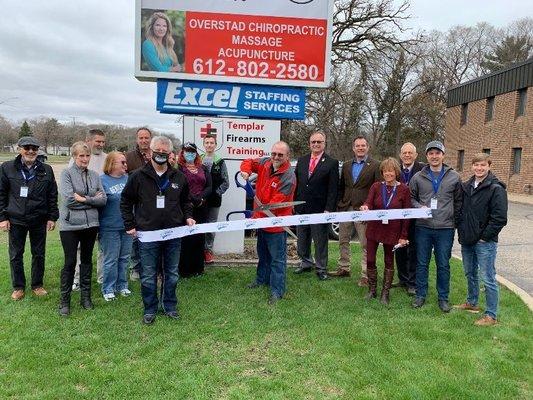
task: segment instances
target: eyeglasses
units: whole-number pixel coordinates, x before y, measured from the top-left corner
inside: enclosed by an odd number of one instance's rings
[[[309,143],[314,144],[320,144],[324,143],[324,141],[320,141],[316,140],[317,141],[312,141]]]
[[[21,147],[26,151],[33,151],[37,152],[39,148],[38,146],[28,145],[23,146]]]
[[[271,152],[271,156],[274,158],[282,158],[286,155],[283,153],[282,153]]]

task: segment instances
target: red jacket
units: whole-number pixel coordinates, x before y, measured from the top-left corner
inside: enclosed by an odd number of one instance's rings
[[[366,235],[367,239],[386,244],[393,245],[397,244],[399,239],[408,239],[408,230],[410,221],[406,219],[399,219],[397,220],[389,220],[388,224],[384,224],[380,221],[368,221],[367,226]],[[389,209],[411,208],[411,200],[409,188],[402,183],[397,186],[397,191],[390,204]],[[364,204],[368,206],[370,210],[385,209],[382,197],[382,182],[375,182],[371,187],[367,198]]]
[[[288,202],[293,201],[296,184],[296,178],[293,169],[288,161],[281,165],[277,171],[273,171],[271,159],[267,157],[265,158],[249,159],[242,161],[240,170],[249,174],[254,173],[258,174],[256,182],[256,195],[263,205],[273,203]],[[277,216],[283,216],[292,215],[292,207],[272,209],[272,213]],[[273,233],[284,232],[283,228],[274,227],[276,228],[264,228],[265,231]],[[262,212],[256,211],[251,218],[263,218],[268,216]],[[254,199],[254,208],[258,207]]]

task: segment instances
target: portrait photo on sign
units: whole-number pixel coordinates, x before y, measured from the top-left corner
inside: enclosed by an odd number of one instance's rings
[[[177,10],[167,10],[141,9],[141,16],[142,23],[141,36],[141,70],[146,71],[171,72],[183,72],[185,64],[185,12]]]

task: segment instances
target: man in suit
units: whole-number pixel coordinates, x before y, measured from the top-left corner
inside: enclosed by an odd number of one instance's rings
[[[416,294],[416,268],[417,264],[416,249],[415,224],[414,222],[409,225],[409,231],[408,235],[409,245],[396,250],[395,256],[397,267],[398,282],[391,285],[394,287],[401,287],[405,288],[408,294],[412,296]],[[411,179],[415,174],[423,168],[425,164],[420,162],[416,161],[418,154],[415,146],[412,143],[408,142],[402,145],[400,152],[401,168],[401,173],[400,180],[408,186]]]
[[[296,175],[297,183],[295,200],[307,202],[295,207],[295,211],[299,214],[321,213],[334,212],[336,208],[337,195],[339,179],[339,171],[338,160],[332,158],[325,153],[326,137],[323,132],[317,131],[311,135],[309,141],[311,153],[299,158],[296,165]],[[300,266],[295,270],[296,274],[311,271],[315,266],[317,275],[320,280],[327,280],[328,244],[328,224],[315,224],[297,226],[297,251],[301,261]],[[311,239],[315,245],[315,256],[314,261],[311,255]]]
[[[369,156],[370,145],[364,136],[359,136],[354,139],[352,148],[354,153],[354,159],[344,162],[340,177],[338,211],[344,211],[359,210],[360,206],[364,203],[368,195],[369,189],[374,182],[381,180],[381,174],[379,169],[380,163]],[[337,271],[330,273],[331,276],[344,277],[350,277],[350,243],[352,232],[352,227],[354,224],[362,250],[361,266],[362,270],[362,274],[358,284],[360,286],[367,286],[368,282],[366,272],[366,224],[363,222],[346,222],[339,225],[339,241],[340,255]]]

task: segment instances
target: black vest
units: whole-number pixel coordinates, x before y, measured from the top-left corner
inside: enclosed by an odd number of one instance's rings
[[[210,173],[212,178],[212,191],[210,195],[207,200],[207,205],[210,207],[221,207],[221,197],[217,193],[218,188],[219,188],[223,181],[222,176],[222,167],[224,163],[224,159],[221,159],[216,162],[213,162]]]

